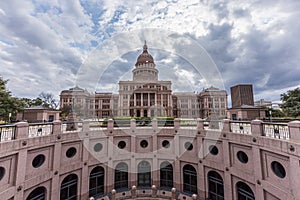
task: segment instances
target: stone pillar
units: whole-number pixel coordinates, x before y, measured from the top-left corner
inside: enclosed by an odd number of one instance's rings
[[[150,108],[150,93],[148,93],[148,105]],[[149,116],[150,116],[150,115],[149,114]]]
[[[134,95],[134,104],[133,104],[135,108],[136,106],[136,93],[132,94]],[[136,110],[134,114],[135,116],[136,114]]]
[[[82,131],[84,132],[88,132],[89,130],[89,121],[86,121],[86,120],[82,122]]]
[[[200,131],[204,130],[204,120],[203,119],[199,119],[198,117],[197,122],[197,130]]]
[[[115,200],[116,198],[116,190],[114,189],[113,188],[111,192],[112,196],[111,194],[111,200]]]
[[[291,140],[296,142],[300,142],[300,121],[292,121],[288,123],[289,132],[290,134],[290,138]]]
[[[228,119],[223,119],[223,127],[222,132],[230,132],[231,131],[230,128],[231,130],[230,125],[230,120]]]
[[[152,191],[151,196],[152,198],[156,198],[157,196],[157,189],[155,185],[152,185],[151,189]]]
[[[54,122],[53,120],[53,125],[52,134],[56,135],[61,134],[62,130],[62,122],[59,120],[55,120]]]
[[[132,186],[131,195],[134,200],[137,196],[136,186],[134,185]]]
[[[26,170],[27,156],[27,149],[21,149],[20,151],[19,149],[17,163],[18,163],[16,169],[16,175],[15,185],[17,190],[14,197],[16,198],[14,199],[25,199],[24,194],[24,186]],[[20,123],[22,123],[21,121]]]
[[[195,194],[193,194],[192,197],[193,200],[196,200],[197,199],[197,195]]]
[[[15,135],[16,139],[21,139],[28,138],[28,126],[29,126],[27,122],[20,122],[16,123],[16,130]]]
[[[109,131],[113,131],[114,127],[114,120],[112,119],[108,119],[107,126],[107,130]]]
[[[300,178],[300,170],[294,170],[299,168],[299,160],[298,156],[291,155],[289,160],[290,166],[289,165],[290,181],[290,188],[292,191],[295,198],[296,199],[300,199],[300,192],[299,187],[300,181],[299,176]]]
[[[135,130],[136,128],[136,119],[131,119],[130,122],[130,126],[132,130]]]
[[[144,108],[143,103],[143,93],[141,93],[141,107]],[[144,117],[144,109],[141,109],[140,113],[140,117]]]
[[[59,172],[61,160],[61,154],[62,148],[61,142],[56,142],[54,145],[54,152],[53,152],[55,156],[53,156],[53,173],[51,183],[51,191],[48,192],[51,192],[51,198],[54,199],[59,199],[59,192],[58,192],[60,189],[60,183]]]
[[[179,118],[175,118],[174,121],[174,128],[175,130],[179,130],[180,128],[180,119]]]
[[[252,120],[251,123],[251,132],[253,136],[262,136],[264,135],[263,130],[262,121],[260,120]]]
[[[176,200],[176,188],[172,188],[171,190],[172,194],[172,200]]]
[[[153,130],[156,130],[158,126],[157,119],[155,118],[153,118],[151,122]]]

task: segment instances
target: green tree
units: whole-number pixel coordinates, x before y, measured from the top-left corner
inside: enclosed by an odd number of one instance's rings
[[[16,115],[18,111],[20,111],[24,109],[24,104],[20,99],[11,96],[11,92],[6,89],[6,85],[8,81],[9,80],[4,80],[0,75],[0,120],[8,121],[12,121],[16,119]]]
[[[283,105],[282,103],[281,107],[283,110],[283,111],[287,116],[294,117],[300,116],[300,88],[298,87],[293,90],[289,90],[287,93],[281,94],[281,100],[283,101]]]
[[[38,98],[36,98],[42,100],[42,106],[49,108],[56,109],[58,108],[58,103],[56,99],[55,99],[53,94],[49,93],[46,93],[42,92],[43,93],[40,93]]]
[[[61,113],[60,113],[62,118],[65,119],[69,114],[72,110],[72,106],[67,105],[65,106],[60,109]]]

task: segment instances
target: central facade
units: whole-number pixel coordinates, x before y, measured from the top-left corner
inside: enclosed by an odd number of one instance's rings
[[[171,81],[158,81],[158,70],[154,67],[156,66],[153,58],[148,52],[146,42],[144,43],[142,54],[139,55],[136,62],[135,67],[132,71],[133,77],[133,81],[119,81],[119,102],[120,107],[119,111],[118,116],[144,117],[167,116],[173,116],[172,109],[172,98]]]

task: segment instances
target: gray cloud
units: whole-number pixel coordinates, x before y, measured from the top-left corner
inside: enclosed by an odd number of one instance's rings
[[[186,35],[192,38],[205,48],[216,64],[228,91],[230,86],[240,83],[252,83],[259,98],[263,97],[270,100],[279,99],[280,92],[300,85],[299,75],[300,43],[298,38],[300,34],[300,24],[296,22],[300,17],[300,2],[295,0],[237,1],[216,2],[202,0],[188,1],[134,1],[118,2],[109,0],[97,1],[74,1],[71,6],[67,0],[58,2],[28,1],[21,1],[14,0],[0,2],[0,54],[1,76],[10,79],[9,88],[17,96],[36,96],[42,91],[48,91],[58,95],[61,90],[74,86],[79,72],[95,49],[95,44],[101,44],[117,34],[148,28],[158,28]],[[111,63],[100,86],[106,84],[108,88],[122,78],[123,72],[132,73],[138,51],[115,57],[116,61]],[[184,68],[191,73],[195,73],[183,57],[154,49],[153,55],[162,72],[161,75],[170,68],[179,71]],[[173,84],[174,90],[187,90],[204,87],[203,77],[190,75],[192,86],[184,87],[180,84]],[[96,73],[89,78],[98,80]],[[175,72],[170,78],[178,79]],[[184,50],[193,54],[193,49]],[[131,46],[140,46],[143,44],[135,44]],[[151,38],[145,38],[151,43]],[[96,71],[98,66],[93,66]],[[175,49],[181,45],[172,47]]]

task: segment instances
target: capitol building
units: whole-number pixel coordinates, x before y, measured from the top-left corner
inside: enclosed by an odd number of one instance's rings
[[[73,106],[78,115],[85,118],[107,118],[127,116],[134,117],[156,117],[160,116],[165,117],[198,118],[213,119],[222,119],[226,117],[227,101],[227,92],[214,87],[203,89],[200,93],[190,92],[182,92],[172,93],[172,82],[158,79],[159,72],[151,55],[145,42],[142,53],[138,57],[132,72],[133,79],[129,81],[119,81],[119,94],[107,93],[100,93],[96,92],[92,94],[85,90],[79,87],[70,88],[69,90],[63,90],[60,95],[60,104],[61,108],[68,106],[69,108]]]
[[[132,72],[133,81],[119,81],[119,93],[91,93],[79,87],[75,87],[61,92],[60,99],[62,108],[71,108],[76,114],[76,118],[63,121],[55,119],[51,122],[31,123],[23,121],[7,125],[0,125],[0,200],[130,200],[134,199],[145,200],[300,200],[300,120],[286,123],[264,122],[258,119],[246,121],[224,119],[227,106],[226,92],[213,87],[205,89],[199,93],[172,93],[172,81],[160,81],[155,63],[145,44]],[[138,118],[149,118],[150,123],[146,125],[137,124]],[[98,118],[107,118],[107,124],[100,124]],[[124,118],[126,123],[118,124],[119,118]],[[173,123],[166,123],[167,119]]]

